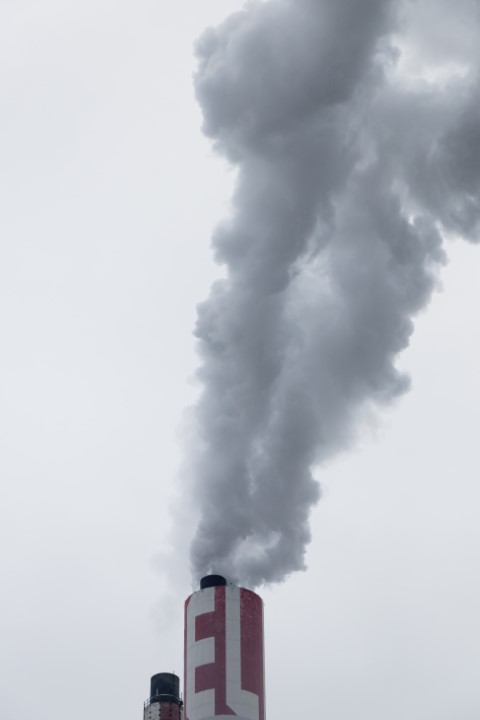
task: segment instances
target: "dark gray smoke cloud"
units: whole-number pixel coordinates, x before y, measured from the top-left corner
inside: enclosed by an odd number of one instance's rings
[[[319,497],[319,488],[311,468],[348,444],[361,413],[370,407],[389,403],[408,389],[410,380],[395,367],[397,356],[408,344],[414,328],[412,318],[429,302],[444,255],[442,246],[448,233],[478,241],[480,217],[480,109],[477,58],[460,43],[463,57],[452,51],[444,68],[434,54],[441,55],[428,29],[427,5],[448,29],[448,5],[380,0],[282,0],[251,3],[216,29],[209,29],[199,41],[196,92],[203,112],[205,132],[237,171],[231,214],[217,229],[212,242],[216,258],[226,269],[226,277],[213,285],[209,298],[199,307],[197,329],[203,390],[195,411],[194,490],[200,518],[190,552],[195,576],[214,569],[251,586],[282,579],[302,567],[309,538],[309,512]],[[412,77],[402,65],[409,54],[421,53],[421,34],[432,41],[424,53],[432,77]],[[478,28],[478,3],[464,0],[455,9]]]

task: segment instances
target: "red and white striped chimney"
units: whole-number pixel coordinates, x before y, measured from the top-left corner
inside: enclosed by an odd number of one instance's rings
[[[234,716],[240,720],[265,720],[263,614],[263,603],[260,597],[252,591],[227,584],[226,579],[216,574],[202,578],[201,589],[190,596],[185,604],[185,720],[231,720]]]

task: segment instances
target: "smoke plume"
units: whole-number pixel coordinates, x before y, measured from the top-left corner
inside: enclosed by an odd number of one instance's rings
[[[195,576],[214,569],[251,586],[282,579],[304,567],[311,509],[320,496],[312,468],[350,443],[354,429],[365,409],[390,403],[409,388],[409,379],[396,368],[396,359],[409,342],[414,327],[412,318],[427,304],[436,285],[439,267],[445,262],[444,239],[456,235],[478,242],[480,225],[480,88],[474,39],[460,35],[451,14],[464,14],[462,25],[478,33],[478,2],[462,0],[453,8],[442,0],[360,0],[276,0],[250,3],[217,28],[207,30],[198,43],[197,97],[203,112],[205,133],[237,172],[231,211],[213,235],[215,259],[225,268],[225,277],[214,284],[207,300],[199,306],[197,328],[202,393],[195,409],[194,492],[200,515],[190,554]]]

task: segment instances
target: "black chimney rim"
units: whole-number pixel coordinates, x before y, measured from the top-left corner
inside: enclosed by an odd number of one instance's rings
[[[201,590],[213,587],[226,586],[227,584],[225,577],[217,574],[212,574],[203,577],[200,581],[200,588]]]

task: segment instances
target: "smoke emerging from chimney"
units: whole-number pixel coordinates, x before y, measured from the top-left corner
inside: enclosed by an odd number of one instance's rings
[[[216,29],[208,29],[197,44],[196,95],[203,111],[205,133],[237,172],[230,216],[218,226],[213,239],[215,258],[227,271],[198,309],[197,333],[202,393],[195,410],[194,491],[200,517],[191,548],[192,570],[197,577],[213,569],[251,587],[282,579],[305,565],[305,551],[310,539],[309,513],[321,494],[311,468],[348,445],[365,408],[388,404],[408,389],[410,380],[396,368],[396,359],[413,334],[413,317],[429,302],[444,255],[443,244],[447,234],[478,242],[480,223],[480,89],[475,42],[457,32],[479,33],[478,3],[462,0],[454,7],[441,0],[403,3],[386,0],[276,0],[250,3]],[[450,21],[459,15],[465,20],[457,26]]]

